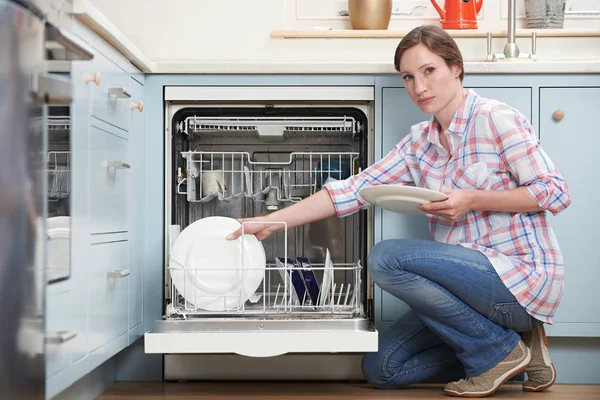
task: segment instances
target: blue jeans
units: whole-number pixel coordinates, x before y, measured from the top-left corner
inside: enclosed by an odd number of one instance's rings
[[[412,309],[391,326],[380,338],[378,351],[364,355],[362,366],[364,375],[373,386],[381,388],[400,388],[413,383],[428,381],[446,382],[480,375],[495,366],[509,354],[520,340],[519,333],[531,330],[542,324],[526,313],[500,279],[486,256],[475,250],[433,241],[405,239],[394,239],[378,243],[369,255],[368,268],[373,280],[378,286],[406,303]]]

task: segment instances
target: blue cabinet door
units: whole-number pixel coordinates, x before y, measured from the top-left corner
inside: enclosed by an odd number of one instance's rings
[[[597,153],[600,146],[600,135],[593,121],[600,108],[600,87],[589,87],[573,88],[540,88],[540,137],[542,145],[567,182],[573,203],[559,215],[550,217],[550,221],[564,256],[565,283],[563,296],[556,314],[555,324],[546,328],[549,336],[600,336],[600,312],[597,307],[600,302],[600,291],[598,287],[600,280],[600,250],[596,230],[600,224],[600,213],[598,209],[598,200],[600,193],[596,175],[597,165]],[[552,116],[556,110],[563,110],[564,119],[556,119]]]
[[[376,115],[381,116],[381,121],[376,121],[376,125],[380,125],[380,129],[376,129],[376,134],[381,136],[375,138],[376,146],[381,143],[381,147],[376,154],[377,160],[390,151],[401,138],[409,132],[411,126],[431,117],[421,112],[417,106],[413,103],[405,89],[400,87],[383,87],[381,89],[380,108],[380,112],[376,111]],[[399,214],[379,209],[375,209],[375,241],[396,238],[407,238],[432,239],[425,217],[421,216]],[[516,108],[530,119],[532,113],[531,88],[512,88],[472,87],[475,92],[484,97],[504,102]],[[375,286],[374,294],[375,310],[375,321],[377,329],[382,331],[393,322],[409,310],[408,306],[393,296]]]

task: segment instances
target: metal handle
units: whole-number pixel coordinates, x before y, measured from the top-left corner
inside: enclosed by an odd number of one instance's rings
[[[89,74],[87,74],[84,76],[84,80],[86,84],[92,82],[94,82],[98,87],[100,84],[100,74],[101,73],[97,72],[93,75]]]
[[[142,112],[144,106],[142,100],[139,100],[139,102],[137,104],[135,103],[130,104],[131,111],[132,110],[136,109],[140,112]]]
[[[118,161],[116,160],[114,161],[107,161],[107,167],[111,168],[122,169],[127,169],[131,168],[131,165],[128,163],[122,161]]]
[[[57,59],[57,52],[52,52],[54,61],[58,59],[67,60],[90,60],[94,58],[94,52],[85,42],[69,33],[47,22],[45,28],[46,42],[56,42],[63,46],[64,52]]]
[[[68,104],[72,103],[73,86],[70,80],[61,76],[44,73],[40,73],[37,78],[37,89],[35,92],[36,101],[48,104]]]
[[[109,96],[113,96],[116,98],[131,98],[131,95],[127,89],[122,87],[118,87],[114,88],[109,88],[108,91]]]
[[[55,335],[51,336],[47,336],[45,340],[47,344],[48,343],[57,344],[63,343],[72,339],[76,337],[77,336],[77,332],[69,331],[58,331]]]
[[[110,279],[118,279],[123,278],[129,275],[130,275],[130,270],[117,270],[107,273],[107,278]]]

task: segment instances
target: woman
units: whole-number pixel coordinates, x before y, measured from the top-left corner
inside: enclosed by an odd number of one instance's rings
[[[402,183],[441,191],[448,195],[447,200],[420,206],[426,213],[435,241],[400,239],[382,241],[373,248],[368,260],[368,268],[374,282],[409,305],[412,311],[395,323],[381,338],[378,352],[365,354],[362,371],[373,386],[383,388],[399,388],[422,381],[451,381],[444,388],[446,395],[462,397],[485,397],[495,392],[502,383],[525,370],[529,380],[522,385],[525,391],[542,391],[554,383],[555,371],[550,359],[542,323],[551,323],[562,294],[563,278],[562,254],[547,219],[547,210],[556,215],[570,204],[567,185],[536,139],[531,125],[521,113],[505,104],[479,97],[475,92],[463,90],[463,60],[457,45],[444,30],[431,26],[421,26],[411,31],[400,43],[395,54],[394,62],[405,83],[406,91],[423,112],[434,115],[433,119],[414,126],[387,156],[355,176],[326,184],[325,189],[297,204],[253,221],[286,221],[289,228],[337,214],[341,218],[369,205],[357,194],[361,188],[379,184]],[[255,233],[259,241],[282,228],[279,224],[245,226],[246,233]],[[229,237],[239,237],[239,229]]]

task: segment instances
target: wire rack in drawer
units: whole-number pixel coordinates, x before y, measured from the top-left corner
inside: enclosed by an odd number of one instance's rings
[[[291,272],[300,272],[301,268],[295,262],[293,268],[283,267],[277,264],[267,264],[264,273],[263,281],[259,289],[240,305],[240,297],[244,295],[241,288],[239,292],[226,296],[216,296],[198,293],[197,287],[187,282],[193,282],[201,279],[201,274],[206,273],[208,269],[186,269],[171,261],[169,268],[171,275],[176,269],[185,273],[192,277],[190,281],[186,281],[185,285],[191,285],[182,290],[189,292],[186,299],[172,282],[172,302],[170,315],[178,315],[189,318],[197,316],[230,316],[247,317],[254,316],[263,317],[267,316],[278,317],[353,317],[361,314],[361,294],[362,280],[361,276],[363,268],[360,262],[348,264],[339,264],[331,265],[335,276],[341,272],[350,277],[337,281],[332,278],[326,289],[322,284],[316,304],[314,304],[307,290],[301,298],[297,298]],[[312,264],[312,271],[321,283],[327,267],[323,264]],[[205,309],[210,306],[215,306],[226,310]],[[328,292],[325,298],[321,300],[321,294]],[[242,270],[231,270],[239,273],[243,275]],[[232,308],[227,308],[231,304],[238,304]],[[281,278],[287,274],[288,279]],[[222,268],[218,271],[223,272]]]
[[[181,153],[186,161],[186,171],[178,170],[177,179],[177,193],[186,195],[189,202],[204,203],[217,199],[221,201],[228,201],[242,197],[252,198],[258,201],[265,201],[267,208],[272,207],[277,208],[277,204],[283,202],[296,202],[315,193],[328,181],[345,179],[358,171],[358,152],[313,152],[269,153],[260,155],[260,159],[253,159],[249,152],[215,152],[189,151]]]
[[[172,317],[177,316],[185,318],[204,317],[262,317],[294,319],[317,318],[352,318],[363,314],[363,277],[364,269],[359,260],[353,263],[332,263],[330,257],[323,263],[311,263],[306,259],[299,257],[294,260],[288,259],[287,250],[275,261],[260,265],[245,262],[245,257],[252,257],[250,253],[245,253],[246,246],[241,244],[241,256],[235,265],[222,265],[218,260],[210,265],[197,265],[193,268],[170,255],[168,268],[170,280],[171,300],[167,314]],[[254,287],[249,291],[247,281],[250,275],[258,278]],[[287,249],[287,229],[275,235],[284,235],[285,245],[282,249]],[[258,222],[244,222],[241,227],[245,230],[248,225]],[[221,283],[218,277],[226,277]],[[271,222],[275,224],[286,224],[282,222]],[[245,240],[243,235],[239,240]],[[226,285],[229,289],[223,290]]]
[[[47,155],[48,181],[48,197],[50,201],[68,198],[70,193],[70,151],[49,151]]]

